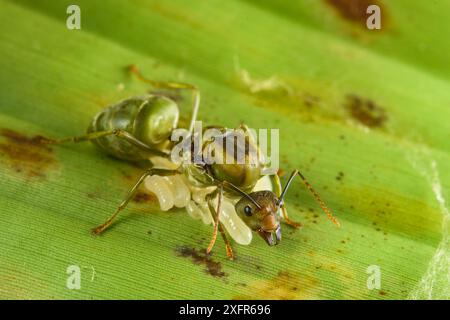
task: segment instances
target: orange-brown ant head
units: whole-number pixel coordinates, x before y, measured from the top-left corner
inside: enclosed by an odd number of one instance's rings
[[[241,190],[242,198],[235,204],[235,209],[237,213],[242,219],[253,231],[257,231],[260,236],[265,240],[268,245],[272,246],[278,244],[281,240],[280,216],[278,213],[283,204],[284,198],[289,187],[295,176],[299,176],[307,188],[312,194],[322,209],[333,223],[339,227],[340,223],[332,214],[320,197],[302,174],[298,170],[294,170],[291,175],[279,197],[278,197],[270,190],[253,192],[248,194]],[[234,188],[236,190],[240,189]]]
[[[272,246],[278,244],[281,240],[281,233],[280,218],[278,213],[279,207],[279,203],[278,199],[272,191],[257,191],[244,196],[236,203],[235,208],[237,213],[246,224],[250,228],[255,231],[265,240],[268,245]]]

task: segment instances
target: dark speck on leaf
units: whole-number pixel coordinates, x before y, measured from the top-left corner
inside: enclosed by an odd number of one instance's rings
[[[341,17],[351,22],[357,23],[359,25],[364,28],[366,27],[366,21],[369,16],[367,13],[367,8],[371,5],[378,5],[381,9],[382,19],[385,20],[386,16],[386,8],[384,8],[378,0],[325,0],[328,4],[334,8],[339,13]]]
[[[346,107],[352,118],[354,119],[363,125],[370,128],[379,128],[383,126],[388,119],[386,111],[375,103],[375,102],[369,99],[365,99],[356,95],[348,95]]]
[[[152,194],[147,193],[143,192],[137,192],[133,199],[134,202],[139,203],[155,201],[156,199],[156,197]]]
[[[12,170],[17,173],[23,174],[28,178],[46,178],[46,173],[50,167],[54,166],[55,162],[52,152],[52,148],[43,142],[49,141],[45,137],[39,136],[29,137],[13,130],[4,128],[5,129],[0,129],[0,135],[4,138],[4,142],[0,142],[0,156],[4,157]]]
[[[199,264],[205,265],[205,272],[210,275],[216,277],[225,277],[228,275],[222,271],[222,267],[220,262],[215,261],[204,251],[199,250],[185,246],[180,246],[176,248],[176,252],[178,256],[187,258],[191,258],[192,262],[195,264],[201,265]]]

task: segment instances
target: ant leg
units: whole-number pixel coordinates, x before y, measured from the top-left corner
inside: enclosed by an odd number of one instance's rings
[[[302,226],[302,224],[294,221],[288,218],[287,210],[284,204],[282,204],[280,209],[281,209],[283,217],[285,223],[293,227],[294,228],[298,228]],[[273,184],[275,189],[275,193],[278,198],[280,198],[282,191],[281,182],[279,177],[278,174],[275,174],[271,176]]]
[[[302,223],[291,220],[288,216],[286,207],[283,204],[281,207],[283,218],[286,223],[287,224],[294,228],[298,228],[302,227]]]
[[[193,132],[195,121],[196,120],[200,102],[200,93],[197,87],[193,85],[185,83],[173,82],[161,82],[148,79],[143,76],[139,70],[136,65],[131,65],[129,68],[131,73],[135,74],[138,79],[142,81],[150,84],[156,88],[167,89],[186,89],[192,91],[192,108],[191,119],[189,127],[189,132]]]
[[[226,248],[226,252],[227,256],[230,260],[234,260],[234,254],[230,243],[227,237],[224,229],[222,223],[219,223],[219,231],[225,243]]]
[[[101,233],[112,224],[113,221],[119,213],[121,211],[126,207],[129,202],[133,197],[136,191],[141,184],[147,176],[156,175],[154,174],[163,175],[172,175],[178,172],[177,170],[173,170],[155,169],[152,168],[143,173],[133,187],[129,190],[127,195],[123,201],[120,204],[114,213],[102,224],[93,229],[92,232],[95,234],[99,234]]]
[[[221,222],[219,221],[217,221],[217,227],[225,243],[226,249],[226,253],[228,258],[232,260],[234,259],[234,256],[232,248],[230,243],[225,233],[225,231]],[[210,210],[216,218],[218,215],[214,207],[214,205],[212,202],[212,198],[209,198],[208,201],[208,205]]]
[[[216,213],[214,219],[214,226],[213,235],[211,240],[207,248],[207,254],[209,254],[212,250],[216,241],[217,236],[218,232],[219,222],[219,218],[221,210],[221,207],[223,195],[223,185],[221,184],[218,188],[218,203]],[[208,198],[208,202],[210,198],[212,201],[212,197],[211,197]]]
[[[41,138],[40,142],[46,144],[52,144],[73,143],[86,142],[84,141],[94,140],[103,137],[114,135],[117,137],[125,140],[137,147],[152,154],[164,157],[166,157],[169,155],[165,153],[146,144],[138,139],[128,132],[124,130],[120,129],[115,129],[111,130],[94,132],[79,136],[65,138],[61,139],[57,139]]]

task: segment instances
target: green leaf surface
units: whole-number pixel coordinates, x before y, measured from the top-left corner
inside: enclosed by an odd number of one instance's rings
[[[0,0],[0,298],[109,299],[113,298],[162,299],[361,299],[450,298],[449,211],[446,203],[450,193],[450,102],[448,53],[450,48],[448,15],[450,4],[446,1],[378,1],[383,12],[382,30],[368,31],[363,18],[349,14],[351,1],[337,0],[281,2],[272,0],[256,1],[158,1],[142,0],[76,1],[81,9],[81,30],[66,29],[66,9],[73,1],[57,0]],[[148,86],[130,76],[124,68],[134,63],[151,79],[189,82],[200,87],[203,98],[198,118],[206,123],[235,127],[243,122],[254,128],[280,128],[281,167],[285,173],[297,168],[303,171],[341,222],[340,230],[330,223],[304,187],[299,184],[285,199],[291,218],[303,222],[300,231],[284,227],[282,244],[271,248],[256,236],[250,246],[234,246],[237,260],[227,261],[223,243],[219,241],[211,258],[205,259],[200,252],[207,246],[213,229],[177,210],[162,213],[154,200],[133,202],[114,226],[97,238],[88,232],[110,215],[139,174],[140,169],[104,155],[89,144],[69,145],[47,149],[36,143],[35,135],[62,137],[82,134],[96,112],[124,98],[150,90]],[[68,266],[77,264],[81,269],[81,290],[67,289]],[[381,289],[369,290],[367,267],[374,265],[381,267]],[[188,97],[181,101],[182,109],[188,114]]]

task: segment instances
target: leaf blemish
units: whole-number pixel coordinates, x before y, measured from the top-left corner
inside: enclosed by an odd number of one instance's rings
[[[92,192],[87,193],[87,197],[93,199],[95,199],[100,198],[101,194],[100,191],[97,190]]]
[[[202,264],[206,267],[204,271],[208,274],[214,277],[219,277],[221,278],[229,275],[222,270],[222,266],[220,262],[214,261],[211,257],[206,254],[206,251],[199,250],[186,246],[180,246],[176,248],[176,252],[178,256],[187,258],[191,258],[192,262],[198,265]]]
[[[325,0],[325,2],[337,10],[341,17],[348,21],[359,24],[365,28],[367,19],[369,15],[367,13],[367,8],[371,5],[377,5],[381,8],[381,12],[384,16],[382,17],[385,18],[386,9],[381,5],[380,1],[372,0]]]
[[[157,201],[157,198],[152,194],[144,192],[137,192],[135,196],[133,197],[133,201],[137,203],[152,202]]]
[[[360,123],[365,126],[371,128],[379,128],[383,127],[388,119],[386,111],[378,105],[373,101],[369,99],[365,99],[357,95],[352,94],[347,96],[347,101],[346,108],[352,118]]]
[[[344,174],[341,170],[336,177],[336,180],[341,181],[342,181],[342,180],[344,176]]]
[[[316,298],[316,289],[318,282],[315,278],[302,276],[289,271],[280,271],[274,278],[255,282],[248,285],[251,293],[250,295],[240,295],[232,298],[237,300],[260,299],[273,299],[290,300],[295,299]]]
[[[6,141],[0,144],[1,156],[5,158],[13,171],[24,175],[28,178],[38,178],[42,179],[46,177],[46,173],[56,162],[53,156],[53,151],[51,147],[42,143],[45,138],[39,135],[31,137],[29,137],[10,129],[4,128],[0,130],[0,134]]]

